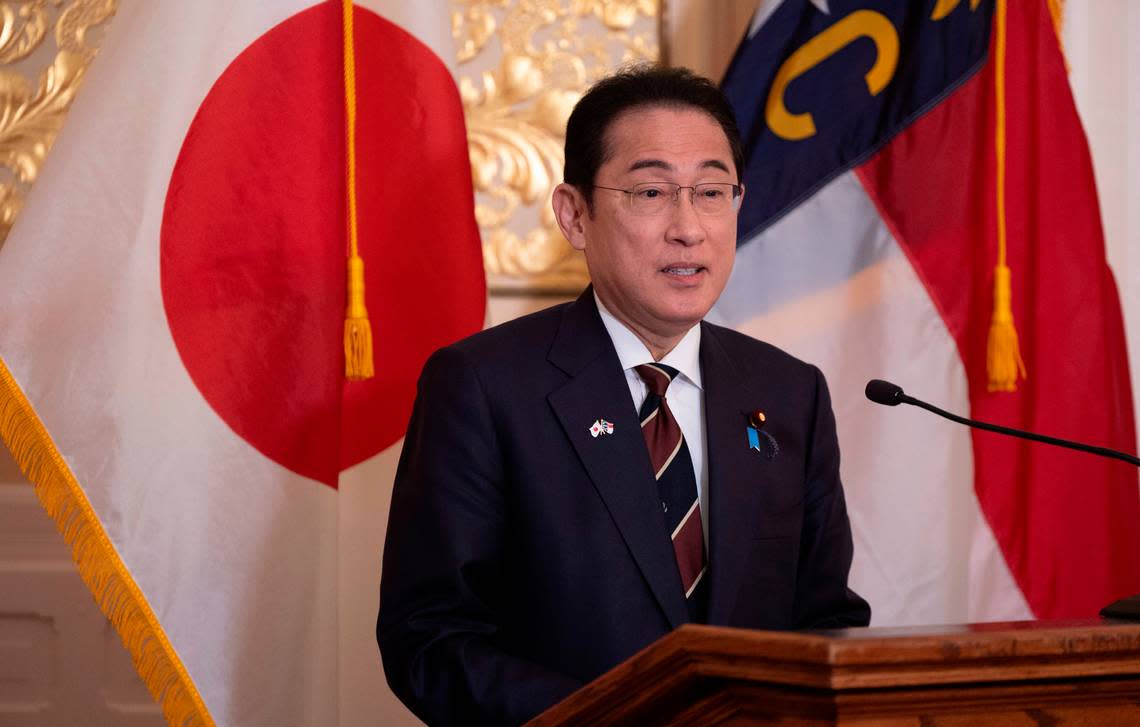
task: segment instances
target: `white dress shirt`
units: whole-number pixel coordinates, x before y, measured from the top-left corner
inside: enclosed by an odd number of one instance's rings
[[[708,472],[705,454],[707,448],[705,418],[705,405],[699,358],[701,332],[699,323],[692,327],[675,347],[658,362],[676,368],[680,373],[669,386],[666,397],[669,406],[680,427],[691,457],[696,481],[705,543],[708,548]],[[648,388],[634,368],[639,365],[656,361],[643,342],[627,327],[610,313],[595,293],[594,297],[603,323],[615,348],[629,387],[635,409],[639,411],[648,393]]]

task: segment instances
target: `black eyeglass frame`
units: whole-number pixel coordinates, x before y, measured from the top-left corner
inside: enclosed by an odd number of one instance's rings
[[[634,196],[639,189],[648,187],[663,188],[661,192],[666,192],[672,187],[671,199],[674,206],[679,204],[681,190],[689,190],[689,200],[695,211],[701,214],[727,214],[728,210],[718,213],[712,213],[700,210],[696,203],[697,190],[702,187],[731,188],[731,203],[730,208],[732,213],[738,212],[740,208],[743,194],[743,187],[737,184],[725,182],[708,182],[695,185],[681,185],[669,182],[646,182],[635,185],[630,189],[618,188],[595,184],[591,184],[592,188],[625,193],[631,211],[636,211],[633,202]]]

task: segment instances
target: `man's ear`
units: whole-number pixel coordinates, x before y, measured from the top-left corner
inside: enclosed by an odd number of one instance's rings
[[[586,246],[585,231],[585,223],[589,213],[585,198],[577,188],[566,183],[560,183],[553,191],[552,202],[555,218],[563,234],[573,247],[578,250],[584,250]]]

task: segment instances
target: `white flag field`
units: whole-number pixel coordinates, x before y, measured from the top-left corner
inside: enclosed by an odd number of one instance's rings
[[[453,56],[445,3],[362,2],[353,11],[356,97],[346,91],[343,3],[305,0],[154,2],[124,0],[28,203],[0,252],[0,433],[73,550],[81,574],[130,651],[140,674],[171,724],[322,725],[338,723],[338,474],[390,447],[403,435],[420,366],[430,351],[482,327],[485,293],[460,100],[445,59]],[[358,227],[375,352],[375,376],[365,381],[345,381],[346,243],[352,226]],[[357,112],[356,176],[346,174],[346,106]],[[358,190],[360,212],[350,221],[346,200],[349,187]]]

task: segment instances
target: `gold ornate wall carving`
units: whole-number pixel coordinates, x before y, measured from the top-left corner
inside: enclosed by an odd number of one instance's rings
[[[101,40],[101,31],[116,9],[118,0],[11,0],[0,3],[0,246],[10,229],[66,116],[67,111]]]
[[[557,228],[550,205],[551,190],[562,180],[564,125],[575,102],[589,85],[623,63],[658,59],[660,0],[451,0],[453,37],[456,41],[460,91],[465,111],[476,196],[476,215],[482,234],[485,263],[491,292],[574,292],[585,286],[587,278],[583,257],[571,249]]]

